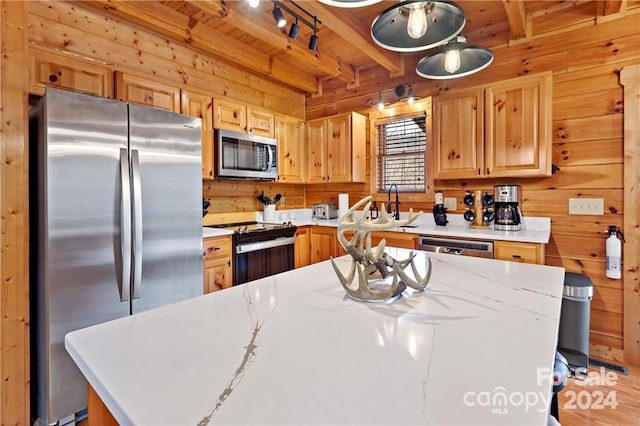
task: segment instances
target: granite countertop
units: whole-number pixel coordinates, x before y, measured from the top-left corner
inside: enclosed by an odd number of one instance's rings
[[[363,424],[503,424],[546,425],[552,386],[549,374],[554,360],[564,276],[563,268],[417,251],[418,272],[424,274],[430,257],[433,270],[427,292],[409,294],[391,303],[360,303],[346,297],[329,262],[326,261],[171,305],[69,333],[64,343],[75,362],[119,423],[157,425],[206,424]],[[387,252],[399,260],[408,256],[409,250],[388,248]],[[341,270],[348,271],[350,258],[346,256],[336,259]]]

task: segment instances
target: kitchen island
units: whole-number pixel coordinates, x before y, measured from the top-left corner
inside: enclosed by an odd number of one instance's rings
[[[554,359],[564,276],[562,268],[422,252],[417,252],[418,273],[425,274],[430,257],[433,270],[427,292],[407,292],[391,303],[362,303],[348,299],[328,261],[280,274],[229,289],[67,334],[65,346],[101,400],[119,424],[170,425],[205,424],[436,424],[547,424],[551,390],[550,372]],[[390,248],[388,254],[403,260],[410,251]],[[351,260],[344,255],[336,261],[346,273]],[[100,417],[89,412],[89,422]]]

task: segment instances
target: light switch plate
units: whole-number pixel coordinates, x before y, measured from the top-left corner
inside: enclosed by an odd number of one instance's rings
[[[455,197],[444,197],[444,206],[447,210],[448,211],[453,211],[457,210],[457,198]]]
[[[569,198],[569,215],[604,215],[604,198]]]

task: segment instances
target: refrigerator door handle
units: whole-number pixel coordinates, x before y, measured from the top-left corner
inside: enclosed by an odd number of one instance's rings
[[[133,185],[133,212],[134,216],[133,227],[134,238],[133,253],[133,276],[132,299],[139,299],[141,291],[142,265],[142,232],[143,228],[142,217],[142,203],[141,184],[139,160],[139,151],[134,149],[131,152],[131,165]]]
[[[126,148],[121,148],[120,152],[121,204],[120,218],[121,230],[120,241],[121,239],[121,246],[122,268],[120,288],[120,299],[122,303],[130,300],[131,267],[132,251],[131,245],[132,241],[131,226],[131,192],[128,151]]]

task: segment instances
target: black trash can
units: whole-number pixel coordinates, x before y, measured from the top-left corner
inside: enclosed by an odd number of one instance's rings
[[[580,367],[585,374],[589,361],[589,338],[590,316],[590,302],[593,295],[593,285],[588,276],[578,273],[566,272],[565,277],[558,338],[558,350],[567,360],[572,373],[576,374],[576,369]]]

